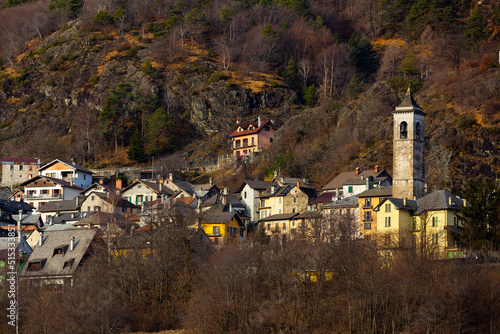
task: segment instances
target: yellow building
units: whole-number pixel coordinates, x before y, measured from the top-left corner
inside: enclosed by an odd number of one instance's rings
[[[271,216],[285,213],[285,197],[292,188],[292,187],[288,185],[282,186],[275,185],[271,185],[269,188],[262,192],[258,199],[259,199],[258,209],[259,211],[259,218],[262,219]]]
[[[377,211],[372,210],[379,205],[380,201],[387,197],[392,197],[392,186],[386,186],[382,187],[372,188],[363,192],[358,195],[359,214],[360,224],[360,232],[363,239],[368,240],[376,240],[377,226]]]
[[[418,253],[433,258],[453,258],[462,256],[455,244],[452,234],[459,223],[458,214],[463,201],[457,197],[443,190],[430,193],[417,200],[413,200],[390,198],[385,198],[374,209],[377,213],[377,247],[383,254],[388,255],[396,248],[412,249]]]
[[[201,214],[200,220],[200,224],[206,234],[214,245],[225,245],[231,242],[239,242],[240,240],[245,238],[245,226],[237,212],[223,212],[216,210],[207,210]]]

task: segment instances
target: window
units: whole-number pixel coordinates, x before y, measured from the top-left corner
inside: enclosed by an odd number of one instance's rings
[[[244,193],[244,199],[248,198],[247,197],[247,193],[245,191]]]
[[[243,147],[247,147],[248,145],[248,139],[243,139]]]
[[[390,204],[385,204],[385,212],[391,212],[391,204],[389,203]]]
[[[456,228],[458,225],[458,221],[456,216],[453,217],[454,225]]]
[[[407,139],[407,123],[403,121],[402,123],[401,121],[400,128],[400,139]]]
[[[236,140],[235,143],[235,148],[239,148],[241,144],[239,143],[241,143],[240,140]]]
[[[96,211],[100,212],[101,209],[100,206],[94,206],[94,211]]]
[[[282,227],[283,231],[287,232],[286,231],[286,223],[284,223],[286,222],[282,223]]]
[[[220,235],[220,227],[218,226],[213,226],[213,233],[211,234],[216,235]]]
[[[385,217],[385,227],[390,227],[391,225],[391,217]]]
[[[271,227],[271,225],[269,222],[266,227],[266,230],[269,231],[270,231]]]
[[[30,179],[34,176],[31,174],[30,174],[28,175],[28,179]]]
[[[261,207],[265,207],[265,201],[266,200],[262,199],[260,205]]]
[[[138,189],[142,188],[142,185],[139,184],[137,187]]]
[[[63,245],[65,246],[62,246],[55,248],[53,252],[53,256],[58,255],[64,255],[66,252],[68,248],[68,245]]]
[[[365,240],[370,241],[371,239],[371,235],[365,235],[364,238]]]
[[[365,211],[364,214],[364,220],[371,220],[371,211]]]
[[[268,132],[269,130],[270,132],[270,127],[267,126],[263,129]]]
[[[415,133],[415,139],[420,139],[421,129],[421,125],[418,121],[416,124]]]
[[[348,193],[353,193],[353,187],[352,186],[348,186]]]
[[[29,263],[27,271],[39,271],[43,269],[43,264],[44,260],[40,260],[36,261],[36,260],[34,261]]]
[[[434,245],[438,244],[439,238],[438,240],[438,235],[439,234],[436,233],[432,234],[432,239],[431,243]]]
[[[23,165],[19,165],[19,170],[22,171],[23,169]]]
[[[33,169],[33,168],[30,164],[28,167],[29,172],[30,171],[34,170]]]
[[[370,207],[371,205],[371,198],[365,198],[365,207]]]
[[[412,230],[417,230],[417,218],[415,217],[413,217],[412,222]]]
[[[279,196],[278,203],[282,203],[282,198],[280,197]]]
[[[294,197],[293,199],[293,203],[296,203],[296,198]]]
[[[41,192],[41,194],[48,194],[49,193],[48,189],[42,189]]]
[[[64,263],[63,268],[64,269],[68,268],[71,269],[74,263],[74,259],[75,260],[73,257],[72,259],[70,259]]]
[[[432,227],[437,227],[438,225],[438,217],[432,217]]]
[[[255,144],[254,143],[254,139],[256,138],[252,137],[251,140],[251,145],[254,146]]]
[[[267,211],[262,211],[261,214],[261,219],[266,218],[267,214]]]
[[[84,180],[86,180],[86,175],[84,173]]]
[[[281,214],[282,212],[282,210],[280,209],[278,209],[278,213]]]
[[[293,208],[292,211],[292,213],[295,213],[295,208]]]
[[[93,194],[91,197],[92,202],[93,201],[95,200],[95,196]]]

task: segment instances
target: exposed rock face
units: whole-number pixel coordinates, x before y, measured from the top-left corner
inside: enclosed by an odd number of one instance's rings
[[[196,136],[231,131],[237,117],[251,116],[263,111],[279,114],[287,111],[290,105],[297,102],[298,94],[288,88],[268,88],[259,92],[254,92],[223,80],[209,83],[210,75],[219,68],[213,61],[199,58],[179,65],[159,68],[159,75],[153,78],[143,70],[144,63],[151,60],[149,52],[150,44],[141,45],[142,49],[134,53],[127,53],[126,41],[102,39],[92,42],[91,35],[79,29],[80,22],[71,22],[68,29],[56,32],[41,42],[35,50],[23,60],[23,71],[6,78],[0,88],[0,139],[4,144],[0,154],[24,153],[45,156],[44,148],[24,150],[25,137],[43,128],[49,129],[53,137],[61,137],[71,132],[77,115],[90,109],[97,118],[112,90],[116,88],[118,83],[129,83],[132,87],[136,102],[129,102],[128,109],[141,108],[137,101],[146,96],[152,96],[171,115],[196,129],[197,133],[183,133],[183,137]]]

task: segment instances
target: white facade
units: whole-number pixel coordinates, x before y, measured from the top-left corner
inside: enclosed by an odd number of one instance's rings
[[[40,175],[62,180],[84,189],[88,187],[93,183],[92,176],[92,172],[89,171],[77,165],[61,161],[56,159],[48,164],[40,168]]]
[[[47,180],[43,178],[40,178],[25,186],[25,202],[33,206],[37,210],[43,205],[49,202],[54,201],[68,200],[73,199],[78,196],[81,189],[73,187],[66,187],[60,184],[53,182]]]

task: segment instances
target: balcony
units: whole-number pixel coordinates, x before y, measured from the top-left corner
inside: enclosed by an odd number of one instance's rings
[[[27,194],[26,197],[28,199],[58,199],[62,198],[62,194]]]
[[[365,221],[369,221],[369,222],[373,221],[373,218],[371,217],[363,217],[363,219],[361,220]]]
[[[371,210],[373,208],[371,204],[364,204],[362,208],[365,209],[370,209]]]

